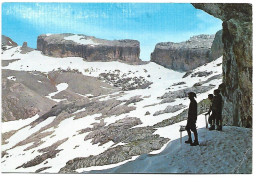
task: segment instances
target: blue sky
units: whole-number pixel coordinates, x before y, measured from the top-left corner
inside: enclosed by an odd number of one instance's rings
[[[20,45],[26,40],[31,48],[36,48],[38,35],[48,33],[79,33],[93,36],[100,38],[112,40],[117,39],[134,39],[140,41],[141,47],[141,59],[146,60],[150,60],[150,55],[157,42],[178,42],[187,40],[190,36],[201,34],[213,34],[222,28],[222,21],[200,10],[195,9],[191,4],[163,3],[2,3],[2,34],[8,36]]]

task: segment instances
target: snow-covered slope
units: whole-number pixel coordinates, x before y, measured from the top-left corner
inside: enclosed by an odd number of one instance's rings
[[[187,140],[187,136],[183,138],[181,144],[179,139],[176,139],[170,142],[164,150],[158,154],[144,154],[133,161],[131,161],[116,167],[111,166],[102,166],[103,170],[99,170],[101,167],[92,167],[81,170],[85,173],[188,173],[203,174],[207,173],[216,174],[238,174],[252,174],[252,129],[230,126],[224,126],[224,132],[214,131],[210,131],[205,128],[198,129],[198,131],[200,142],[200,147],[192,147],[184,143],[183,141]],[[170,133],[177,132],[172,125],[166,129],[172,131]],[[163,130],[162,134],[165,135],[164,132],[168,132]],[[170,137],[175,134],[166,135]],[[204,119],[200,117],[201,121]],[[249,138],[246,141],[245,138]]]
[[[37,84],[45,84],[52,88],[44,92],[41,96],[55,102],[48,112],[23,120],[10,121],[2,124],[2,135],[4,139],[2,147],[2,172],[81,172],[92,169],[102,169],[111,164],[115,166],[134,159],[144,153],[158,153],[164,149],[170,141],[178,139],[179,135],[178,131],[180,123],[173,124],[169,126],[157,127],[154,125],[180,114],[188,108],[189,102],[185,94],[192,88],[198,90],[197,99],[198,103],[221,84],[222,76],[222,70],[221,65],[222,57],[212,62],[193,70],[189,75],[168,69],[151,62],[143,65],[130,65],[118,62],[87,62],[78,57],[62,58],[55,58],[42,55],[39,51],[35,50],[22,55],[19,47],[14,47],[3,52],[2,59],[7,60],[12,60],[7,66],[3,67],[3,71],[25,71],[38,79]],[[16,76],[17,80],[4,78],[7,84],[27,84],[12,72],[11,76]],[[205,128],[204,117],[198,123],[200,128]],[[78,82],[78,78],[85,79],[83,83],[90,83],[85,86]],[[125,156],[119,156],[117,151],[125,151]],[[39,73],[45,76],[39,80]],[[29,89],[38,90],[35,88],[31,88],[28,84]],[[184,118],[181,124],[186,122]],[[20,123],[14,127],[15,123]],[[96,82],[91,81],[95,78]]]

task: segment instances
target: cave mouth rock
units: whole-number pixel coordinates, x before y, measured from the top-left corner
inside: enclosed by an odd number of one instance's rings
[[[247,3],[191,3],[196,9],[200,9],[223,21],[222,26],[223,28],[222,41],[224,45],[223,52],[223,84],[219,87],[224,98],[223,117],[223,124],[252,128],[252,5]]]

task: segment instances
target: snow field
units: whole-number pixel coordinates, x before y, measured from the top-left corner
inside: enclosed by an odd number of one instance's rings
[[[29,124],[35,120],[40,116],[38,114],[30,118],[17,120],[13,121],[5,122],[1,122],[1,129],[2,133],[8,132],[13,130],[17,130]]]
[[[150,88],[125,91],[123,96],[115,97],[119,100],[127,100],[134,96],[140,95],[143,100],[134,104],[129,105],[137,108],[129,113],[104,118],[104,122],[108,125],[116,121],[125,117],[137,117],[141,119],[142,124],[134,127],[141,127],[150,126],[169,118],[177,115],[189,106],[189,99],[186,98],[178,99],[174,102],[161,104],[159,97],[169,91],[175,91],[192,86],[199,81],[204,81],[213,76],[222,73],[221,66],[216,66],[222,62],[222,57],[204,66],[197,68],[192,72],[203,71],[213,71],[213,74],[206,77],[190,77],[182,78],[185,73],[180,73],[163,67],[152,62],[144,65],[130,65],[119,62],[87,62],[82,59],[77,57],[61,58],[55,58],[42,55],[40,51],[35,50],[25,54],[20,54],[20,47],[15,47],[3,52],[2,59],[21,59],[11,63],[2,69],[20,70],[27,71],[38,71],[47,73],[51,71],[61,69],[65,70],[70,69],[77,69],[85,76],[99,77],[99,73],[117,73],[122,77],[143,77],[147,80],[153,82]],[[97,155],[106,150],[115,143],[109,142],[101,146],[91,144],[91,140],[83,141],[87,133],[79,135],[77,131],[88,127],[92,127],[91,123],[98,122],[95,118],[101,115],[98,114],[74,120],[74,117],[63,120],[57,128],[51,128],[47,131],[54,131],[53,135],[43,138],[44,143],[37,147],[27,151],[22,151],[32,144],[29,144],[11,149],[10,148],[53,121],[56,117],[50,117],[38,125],[33,128],[27,127],[23,127],[35,120],[38,116],[24,120],[23,122],[18,121],[14,121],[3,123],[2,131],[6,132],[15,129],[25,128],[20,130],[7,140],[9,143],[2,146],[2,150],[10,149],[7,151],[9,156],[2,158],[2,163],[4,171],[9,172],[34,172],[42,167],[50,166],[52,167],[42,172],[56,173],[70,160],[77,157],[87,157],[90,155]],[[51,145],[60,140],[67,138],[69,139],[57,148],[62,150],[57,154],[55,158],[47,159],[47,164],[42,163],[38,165],[27,168],[14,169],[18,166],[28,161],[41,154],[38,150]],[[180,125],[185,125],[186,121],[185,121],[161,128],[158,128],[155,134],[174,140],[178,139],[180,135],[179,130]],[[152,116],[156,111],[163,110],[170,105],[172,106],[182,104],[187,107],[174,113],[167,113],[156,116]],[[197,102],[207,98],[208,94],[213,92],[221,82],[221,79],[204,84],[206,86],[210,84],[217,85],[207,93],[197,94]],[[68,88],[68,83],[61,83],[57,85],[57,91],[49,94],[47,97],[57,102],[61,101],[61,99],[52,99],[51,97]],[[114,167],[128,162],[124,161],[122,163],[104,166],[95,166],[85,169],[79,169],[78,172],[90,170],[99,170]],[[205,127],[205,119],[203,115],[200,115],[197,122],[198,128]],[[104,101],[109,99],[120,92],[116,92],[105,96],[100,96],[100,101]],[[186,84],[172,87],[168,89],[171,85],[179,82],[186,82]],[[74,41],[83,41],[80,36],[69,38]],[[151,152],[151,154],[158,154],[168,145],[166,144],[161,150]],[[76,113],[84,111],[84,108],[75,112]],[[152,114],[144,115],[148,110]],[[136,159],[136,156],[127,161],[130,161]],[[198,138],[203,140],[203,134]],[[183,132],[184,137],[187,132]],[[86,94],[85,97],[92,95]]]
[[[31,143],[8,150],[7,150],[9,158],[5,156],[2,158],[3,172],[34,172],[42,167],[50,166],[52,167],[44,171],[45,172],[56,173],[65,165],[68,160],[78,157],[86,157],[90,155],[97,155],[101,153],[106,150],[114,144],[113,142],[109,142],[101,146],[98,144],[92,145],[91,140],[83,141],[87,133],[82,134],[78,134],[79,129],[80,130],[88,127],[92,127],[91,123],[98,122],[94,119],[101,114],[94,114],[96,115],[89,116],[75,120],[74,121],[74,117],[69,118],[62,121],[57,128],[51,128],[44,131],[54,131],[53,135],[42,138],[43,144],[35,148],[25,151],[23,150],[32,144]],[[47,159],[48,163],[44,164],[45,162],[35,166],[24,168],[15,169],[16,167],[21,165],[26,162],[31,160],[37,156],[42,154],[37,151],[40,149],[50,146],[56,142],[67,138],[69,139],[59,146],[56,150],[63,150],[57,154],[55,158]],[[3,150],[8,149],[29,136],[48,124],[53,121],[55,117],[50,117],[38,125],[31,129],[29,126],[20,130],[9,139],[8,140],[9,144],[3,145]]]

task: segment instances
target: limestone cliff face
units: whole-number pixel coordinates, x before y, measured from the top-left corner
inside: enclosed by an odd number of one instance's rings
[[[37,43],[37,49],[43,52],[43,54],[56,57],[81,57],[89,61],[110,61],[119,60],[127,62],[136,62],[140,61],[139,57],[140,53],[140,43],[135,40],[115,40],[111,41],[97,38],[90,36],[70,34],[53,34],[51,35],[45,34],[38,36]]]
[[[214,35],[199,35],[197,36],[191,37],[188,41],[177,43],[170,42],[158,43],[155,48],[154,52],[151,55],[151,61],[161,65],[167,68],[169,68],[178,71],[188,71],[198,67],[208,62],[209,62],[212,43],[214,39]]]
[[[223,113],[223,119],[224,123],[239,126],[248,127],[252,127],[252,4],[232,4],[228,3],[224,4],[218,3],[197,3],[199,4],[194,3],[193,6],[198,9],[201,9],[214,16],[221,19],[223,22],[223,31],[222,40],[224,45],[223,62],[223,85],[220,86],[225,101]]]
[[[211,61],[215,60],[223,55],[223,49],[222,34],[222,30],[219,30],[215,35],[214,41],[213,41],[210,52],[210,56],[209,60]]]

